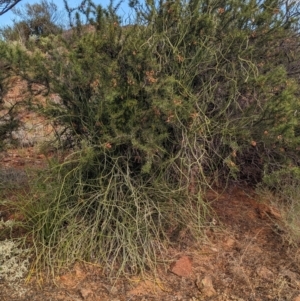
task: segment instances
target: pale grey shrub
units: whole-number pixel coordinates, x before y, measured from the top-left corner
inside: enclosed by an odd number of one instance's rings
[[[0,281],[6,280],[10,283],[14,283],[20,280],[25,277],[28,272],[29,266],[30,249],[23,248],[20,240],[7,239],[0,242]],[[2,220],[0,220],[0,231],[6,228],[10,228],[14,225],[14,221],[9,220],[5,222]]]

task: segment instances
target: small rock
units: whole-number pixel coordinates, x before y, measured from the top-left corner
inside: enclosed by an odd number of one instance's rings
[[[266,267],[263,266],[258,268],[257,269],[256,271],[258,275],[259,276],[264,279],[267,280],[271,281],[274,277],[273,272],[266,268]]]
[[[187,256],[182,256],[181,258],[177,260],[174,264],[171,265],[171,267],[170,271],[176,275],[178,276],[185,277],[189,277],[192,273],[192,266],[191,259]]]
[[[232,273],[235,279],[237,279],[242,282],[247,282],[248,280],[247,274],[248,276],[247,269],[244,267],[235,265],[231,267],[230,270]]]
[[[292,300],[295,301],[300,301],[300,295],[298,295]]]
[[[205,297],[211,297],[216,295],[216,292],[213,286],[212,279],[210,275],[206,275],[203,279],[201,279],[198,277],[197,276],[196,285],[199,290],[203,295]]]
[[[285,277],[288,278],[291,283],[299,288],[300,288],[300,282],[296,273],[289,270],[284,270],[280,273]]]
[[[229,237],[225,242],[225,246],[229,248],[231,248],[235,245],[236,241],[232,238]]]
[[[269,208],[269,214],[275,218],[279,220],[282,219],[282,215],[279,209],[275,207],[271,206]]]
[[[62,294],[59,294],[55,296],[58,301],[62,300],[63,301],[66,299],[66,296]]]
[[[89,289],[83,288],[82,288],[79,290],[80,294],[84,300],[86,299],[91,295],[92,295],[93,292]]]
[[[235,301],[244,301],[244,299],[234,296],[231,296],[231,299]],[[260,301],[260,299],[255,300],[258,301]]]
[[[117,287],[113,286],[112,286],[110,290],[110,293],[114,295],[118,294],[119,293],[119,289]]]

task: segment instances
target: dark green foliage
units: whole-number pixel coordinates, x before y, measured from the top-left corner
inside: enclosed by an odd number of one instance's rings
[[[176,1],[160,2],[158,9],[150,1],[148,7],[151,13],[140,13],[141,18],[149,23],[148,29],[157,40],[156,56],[159,60],[161,74],[172,76],[177,83],[177,87],[184,87],[185,91],[176,91],[180,96],[187,95],[190,111],[184,110],[186,114],[197,114],[198,128],[192,128],[194,132],[202,131],[196,141],[203,143],[210,158],[208,169],[213,166],[220,171],[224,162],[236,176],[247,177],[243,170],[238,174],[239,167],[245,170],[245,158],[254,156],[259,163],[257,172],[261,171],[264,164],[270,163],[268,159],[286,160],[286,154],[280,154],[278,145],[295,153],[295,145],[299,142],[294,132],[297,122],[297,111],[299,104],[297,97],[297,83],[287,75],[286,53],[282,46],[288,39],[295,40],[297,35],[295,31],[298,15],[290,16],[295,7],[282,7],[283,3],[279,1],[248,1],[241,3],[241,1],[191,1],[186,4]],[[294,49],[288,48],[294,55],[298,48],[294,43]],[[278,137],[284,137],[282,142],[278,143]],[[259,178],[250,180],[260,181]],[[181,122],[184,116],[180,115]]]
[[[11,65],[8,59],[7,47],[4,43],[0,43],[0,58],[1,56],[0,65],[0,150],[4,150],[2,149],[5,148],[5,144],[13,131],[17,129],[19,125],[19,122],[17,114],[17,110],[18,104],[13,105],[5,104],[3,98],[7,91],[7,81],[9,77]]]

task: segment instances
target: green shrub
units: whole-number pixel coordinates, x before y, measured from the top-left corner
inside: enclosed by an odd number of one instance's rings
[[[300,189],[299,191],[300,183],[300,171],[299,167],[284,167],[264,176],[263,181],[259,186],[257,190],[258,194],[262,200],[267,200],[270,205],[279,210],[280,216],[272,219],[277,228],[278,232],[282,237],[282,239],[292,245],[298,245],[300,242],[300,225],[299,221],[300,207],[299,197]]]
[[[7,84],[11,73],[10,69],[11,67],[10,63],[7,59],[7,45],[0,41],[0,58],[1,56],[0,63],[0,150],[4,149],[9,138],[12,132],[17,129],[20,124],[17,114],[17,110],[18,104],[9,104],[4,102],[4,97],[7,92]]]
[[[131,265],[131,272],[137,272],[153,266],[164,253],[164,248],[181,237],[185,230],[189,231],[191,238],[198,238],[202,233],[209,207],[203,201],[204,190],[214,184],[216,173],[224,179],[231,178],[256,183],[262,179],[264,170],[269,174],[285,165],[298,163],[297,142],[298,113],[297,80],[288,74],[282,44],[296,33],[297,17],[289,17],[293,6],[281,8],[280,1],[211,1],[196,0],[184,2],[179,1],[148,1],[142,9],[135,3],[136,15],[135,24],[123,27],[112,5],[105,9],[90,2],[85,12],[92,29],[88,33],[78,19],[71,38],[58,37],[38,48],[31,48],[31,54],[21,54],[31,67],[25,74],[33,80],[44,81],[52,92],[59,93],[61,100],[60,104],[50,102],[43,113],[53,119],[59,129],[58,137],[69,153],[60,164],[54,165],[45,181],[46,196],[31,202],[27,208],[29,224],[37,252],[37,263],[45,263],[53,267],[78,260],[100,260],[109,272],[115,274],[115,267],[119,267],[119,273],[125,272]],[[42,50],[47,46],[47,61]]]

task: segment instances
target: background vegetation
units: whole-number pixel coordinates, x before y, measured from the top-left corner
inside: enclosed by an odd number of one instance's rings
[[[294,179],[299,173],[299,122],[298,29],[299,19],[297,2],[273,0],[249,1],[230,0],[150,1],[142,4],[134,1],[130,3],[135,12],[135,21],[124,27],[113,3],[105,9],[86,0],[80,10],[87,22],[82,22],[78,10],[75,15],[76,25],[67,33],[51,32],[37,32],[40,38],[12,45],[9,41],[18,40],[13,34],[19,25],[4,30],[6,57],[18,73],[29,81],[45,85],[50,92],[59,94],[60,100],[41,109],[47,118],[51,118],[57,129],[57,145],[66,152],[58,162],[51,161],[48,170],[39,178],[33,194],[40,197],[30,199],[24,209],[28,229],[36,251],[36,266],[56,267],[70,264],[77,260],[99,261],[109,273],[144,272],[163,259],[167,247],[174,243],[184,243],[186,237],[199,239],[209,220],[209,206],[204,200],[206,189],[225,188],[228,183],[242,183],[248,185],[262,185],[275,193],[282,170]],[[291,187],[289,182],[280,192],[280,203],[288,196],[285,191]],[[73,12],[66,5],[70,17]],[[32,23],[24,19],[26,26]]]

